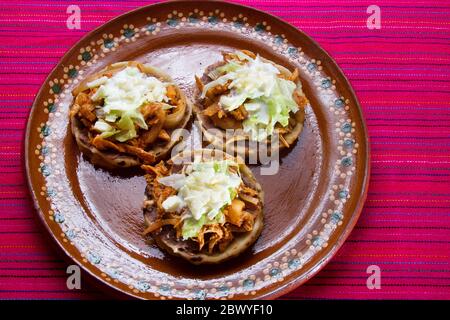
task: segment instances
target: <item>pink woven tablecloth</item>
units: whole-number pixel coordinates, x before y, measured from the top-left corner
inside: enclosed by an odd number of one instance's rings
[[[289,294],[284,298],[366,299],[400,298],[405,299],[450,299],[450,293],[450,50],[450,1],[360,1],[356,0],[338,1],[253,1],[245,0],[240,2],[269,12],[295,25],[313,37],[340,65],[359,97],[366,119],[371,140],[372,170],[368,199],[359,221],[346,243],[324,270],[306,284]],[[20,1],[2,1],[0,7],[0,299],[91,299],[105,296],[95,286],[84,284],[82,290],[69,291],[66,287],[66,265],[54,249],[49,247],[46,237],[35,218],[36,214],[29,199],[23,167],[23,142],[26,122],[34,97],[47,75],[63,54],[87,32],[122,13],[153,1],[92,0],[88,1],[24,0]],[[366,9],[371,3],[381,7],[381,30],[369,30],[366,24],[367,16]],[[80,30],[68,30],[66,9],[71,3],[80,6],[82,18]],[[381,289],[369,290],[366,285],[367,269],[372,264],[381,268]]]

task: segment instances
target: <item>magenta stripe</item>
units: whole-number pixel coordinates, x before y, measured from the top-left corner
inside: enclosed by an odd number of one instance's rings
[[[289,294],[285,298],[312,299],[395,299],[450,299],[450,143],[450,6],[445,2],[379,0],[375,3],[382,9],[382,30],[366,29],[366,9],[370,2],[357,0],[336,1],[326,0],[281,0],[258,1],[243,0],[238,2],[271,12],[305,31],[323,46],[342,68],[359,97],[366,118],[371,142],[372,164],[371,183],[366,204],[359,221],[349,239],[329,265],[308,283]],[[82,299],[97,298],[101,295],[88,289],[73,292],[66,289],[64,276],[66,264],[43,241],[43,231],[36,224],[35,213],[30,201],[23,171],[23,153],[22,146],[26,121],[34,96],[47,75],[63,54],[87,32],[121,13],[155,1],[88,0],[84,1],[22,0],[3,2],[0,6],[0,116],[2,123],[0,130],[0,243],[0,299],[47,299]],[[82,9],[82,29],[69,32],[65,29],[66,9],[69,4],[78,4]],[[382,290],[366,289],[366,267],[374,263],[382,269]]]

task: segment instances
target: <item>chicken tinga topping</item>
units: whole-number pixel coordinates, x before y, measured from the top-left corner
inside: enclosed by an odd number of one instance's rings
[[[245,185],[240,173],[238,164],[231,160],[223,160],[219,161],[195,161],[191,164],[184,166],[181,171],[173,173],[171,164],[161,162],[155,166],[143,165],[142,168],[147,172],[146,179],[152,190],[152,200],[147,201],[145,206],[155,206],[157,211],[154,221],[148,226],[144,233],[148,234],[158,230],[165,225],[172,225],[176,232],[176,237],[197,242],[199,250],[206,248],[209,254],[216,250],[222,253],[234,238],[233,233],[249,232],[253,229],[255,214],[262,206],[258,197],[257,191]]]
[[[287,77],[273,64],[249,51],[243,50],[232,53],[224,53],[224,62],[206,75],[211,81],[204,84],[200,78],[196,77],[197,86],[201,92],[200,98],[204,101],[204,114],[212,119],[215,126],[224,129],[242,129],[254,141],[263,141],[275,132],[279,134],[282,142],[282,135],[290,131],[295,124],[294,119],[289,119],[307,104],[307,100],[302,92],[297,69]]]
[[[186,104],[178,92],[177,88],[171,83],[163,82],[156,77],[147,75],[142,64],[133,63],[125,67],[115,67],[113,63],[112,67],[88,82],[84,82],[74,92],[75,100],[71,110],[71,117],[78,119],[89,132],[90,143],[99,150],[109,150],[133,155],[147,162],[154,162],[154,155],[146,151],[152,144],[164,144],[171,140],[167,129],[175,128],[182,119],[185,112]]]

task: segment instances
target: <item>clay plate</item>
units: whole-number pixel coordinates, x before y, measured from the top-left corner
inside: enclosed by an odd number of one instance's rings
[[[338,250],[356,223],[367,192],[369,165],[367,133],[358,102],[348,82],[334,61],[310,38],[294,27],[266,13],[235,4],[212,1],[174,1],[143,7],[114,19],[85,36],[65,55],[46,80],[36,98],[28,121],[26,143],[26,167],[30,189],[40,218],[52,236],[67,255],[97,279],[128,295],[145,299],[186,298],[190,299],[249,298],[275,298],[305,282],[320,270]],[[220,60],[220,52],[229,49],[250,49],[290,69],[299,68],[304,90],[311,103],[306,109],[305,127],[296,145],[282,156],[278,174],[262,175],[259,166],[251,166],[265,193],[265,227],[256,244],[239,258],[218,266],[194,266],[167,255],[141,235],[143,224],[141,206],[144,195],[145,182],[140,172],[129,172],[119,175],[95,168],[80,155],[68,126],[68,110],[72,100],[71,91],[82,78],[103,68],[109,63],[126,60],[136,60],[163,68],[190,97],[194,90],[194,74],[201,75],[207,66]]]

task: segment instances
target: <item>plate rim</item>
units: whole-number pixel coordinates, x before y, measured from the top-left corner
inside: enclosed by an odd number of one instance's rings
[[[351,98],[355,103],[353,110],[357,111],[358,116],[362,130],[361,136],[365,146],[365,152],[362,157],[364,161],[364,172],[361,191],[358,195],[356,206],[349,221],[334,243],[332,248],[324,257],[313,264],[307,272],[303,273],[303,277],[294,277],[291,281],[284,282],[272,290],[252,297],[250,299],[275,299],[296,289],[320,272],[336,254],[350,235],[359,219],[367,197],[371,170],[370,153],[370,142],[366,123],[358,97],[344,72],[328,52],[315,40],[300,28],[294,26],[280,18],[268,12],[249,6],[237,3],[218,0],[169,0],[169,1],[154,3],[138,7],[114,17],[86,33],[79,39],[60,57],[55,65],[49,72],[36,94],[29,112],[26,124],[25,139],[23,143],[24,153],[24,162],[28,189],[33,201],[33,205],[38,214],[39,219],[58,248],[62,250],[65,256],[75,263],[92,278],[115,293],[138,299],[146,299],[142,296],[123,290],[111,282],[106,281],[92,271],[81,261],[67,250],[52,231],[40,206],[33,186],[29,164],[30,152],[30,137],[32,129],[32,119],[37,109],[38,99],[43,93],[45,86],[51,79],[52,74],[60,67],[60,62],[77,52],[80,43],[88,39],[106,25],[111,25],[124,18],[133,15],[138,12],[148,10],[152,8],[175,3],[203,4],[208,3],[215,3],[220,6],[222,5],[254,11],[269,17],[293,32],[299,32],[311,42],[327,58],[327,62],[342,78]]]

